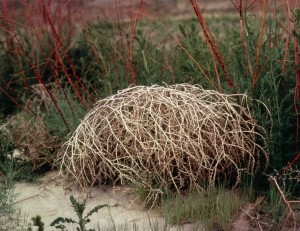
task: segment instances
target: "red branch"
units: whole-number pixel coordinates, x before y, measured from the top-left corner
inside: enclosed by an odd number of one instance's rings
[[[249,53],[247,48],[247,44],[245,38],[244,31],[244,27],[243,10],[243,0],[240,0],[235,2],[232,0],[231,1],[235,7],[239,14],[240,32],[241,40],[243,49],[245,53],[246,65],[247,65],[250,76],[253,76],[253,72],[252,65],[250,60]]]
[[[129,66],[132,77],[133,83],[135,85],[137,85],[136,74],[133,67],[133,45],[134,37],[137,25],[138,18],[139,18],[142,7],[143,0],[140,0],[138,10],[135,16],[135,19],[133,25],[131,23],[131,34],[129,46]]]
[[[190,2],[192,6],[197,17],[199,23],[204,33],[205,39],[208,45],[213,52],[217,59],[225,75],[226,81],[228,85],[231,89],[234,89],[234,85],[225,66],[224,62],[219,49],[216,41],[212,33],[207,25],[205,20],[198,3],[197,4],[196,0],[190,0]]]
[[[88,91],[76,73],[72,63],[68,55],[67,54],[60,37],[56,29],[55,28],[53,23],[50,17],[47,6],[45,4],[44,0],[42,0],[43,11],[45,18],[46,16],[47,22],[48,22],[54,37],[56,40],[59,46],[62,50],[63,54],[67,61],[70,67],[73,74],[81,87],[81,88],[92,101],[93,102],[95,102],[93,98]],[[69,82],[73,88],[76,94],[76,95],[82,104],[86,107],[88,106],[86,104],[80,93],[79,89],[75,86],[65,70],[64,71],[69,80]]]
[[[262,19],[261,24],[259,37],[257,42],[256,51],[255,61],[256,59],[255,67],[255,71],[252,80],[252,89],[254,89],[259,76],[260,69],[259,71],[260,52],[262,41],[263,36],[265,27],[266,8],[266,0],[263,1],[262,10]]]

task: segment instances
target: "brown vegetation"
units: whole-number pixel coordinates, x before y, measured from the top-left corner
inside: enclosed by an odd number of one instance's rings
[[[225,95],[215,91],[205,90],[199,87],[186,84],[167,87],[158,86],[146,87],[142,86],[132,87],[99,101],[95,106],[86,116],[61,151],[60,158],[61,167],[67,178],[72,180],[84,188],[88,185],[110,182],[129,182],[149,192],[147,201],[154,199],[166,188],[180,192],[182,189],[189,190],[202,190],[204,185],[213,185],[219,175],[227,179],[234,185],[240,182],[241,172],[253,173],[260,163],[260,154],[264,154],[267,163],[269,158],[261,146],[256,143],[258,135],[262,142],[264,139],[260,133],[260,128],[252,117],[247,106],[248,98],[244,95]]]

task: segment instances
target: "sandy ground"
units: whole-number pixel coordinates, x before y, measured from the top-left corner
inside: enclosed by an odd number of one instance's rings
[[[96,228],[100,227],[100,230],[113,230],[114,225],[118,228],[115,230],[133,230],[135,226],[139,226],[139,230],[151,230],[149,225],[156,225],[160,227],[159,230],[163,230],[165,222],[161,214],[154,210],[147,211],[143,207],[136,194],[128,188],[124,187],[105,187],[94,187],[89,189],[89,193],[80,192],[73,190],[65,189],[62,178],[55,177],[57,173],[53,173],[43,178],[40,182],[30,183],[17,183],[15,190],[17,196],[14,203],[15,207],[20,209],[22,213],[28,222],[35,216],[40,215],[45,225],[45,231],[54,230],[49,224],[58,217],[69,217],[78,220],[75,213],[72,208],[69,198],[72,194],[77,200],[82,201],[87,198],[85,214],[99,204],[108,204],[109,206],[100,210],[91,217],[91,223],[86,227],[91,228]],[[173,231],[178,230],[187,231],[196,226],[190,223],[180,227],[170,227],[167,229]],[[69,226],[69,231],[75,230],[75,226]],[[196,229],[201,231],[201,225]]]

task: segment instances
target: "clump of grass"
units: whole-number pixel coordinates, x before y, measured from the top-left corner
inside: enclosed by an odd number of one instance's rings
[[[219,229],[224,230],[228,227],[231,222],[234,215],[249,199],[246,195],[238,193],[237,191],[229,190],[223,187],[212,187],[206,191],[189,193],[183,196],[181,195],[177,195],[173,198],[168,199],[162,202],[162,207],[163,213],[165,217],[167,223],[174,224],[180,224],[200,222],[205,224],[207,230],[212,230]]]
[[[272,227],[277,230],[280,230],[280,228],[279,228],[282,221],[283,216],[286,211],[286,207],[279,193],[273,184],[271,184],[268,193],[268,200],[266,206],[267,210],[270,215],[270,220],[271,218],[270,224],[272,224]]]

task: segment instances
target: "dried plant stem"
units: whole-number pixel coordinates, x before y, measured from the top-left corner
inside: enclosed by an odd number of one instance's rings
[[[288,20],[287,30],[285,31],[286,37],[284,53],[284,57],[282,63],[282,74],[286,73],[285,72],[285,69],[288,56],[289,50],[289,46],[291,33],[289,32],[291,28],[291,22],[292,21]],[[285,4],[288,18],[291,18],[291,13],[289,4],[288,0],[286,0]]]
[[[254,74],[252,78],[252,89],[254,90],[256,83],[258,79],[260,70],[259,70],[260,52],[262,41],[263,36],[264,34],[265,26],[266,20],[265,22],[266,14],[266,1],[268,0],[263,0],[263,4],[261,8],[262,10],[262,17],[260,31],[259,36],[256,47],[255,64],[255,69]]]
[[[247,45],[244,33],[244,27],[243,10],[243,0],[235,0],[237,1],[232,0],[231,1],[235,7],[239,14],[240,33],[240,35],[244,52],[245,52],[246,65],[247,65],[250,76],[253,76],[253,72],[252,65],[250,59],[249,53],[247,47]]]
[[[120,91],[116,94],[99,101],[95,106],[86,116],[73,134],[69,141],[65,143],[59,155],[62,171],[67,179],[72,179],[72,182],[84,188],[88,185],[119,182],[124,184],[129,182],[149,192],[146,202],[156,200],[166,187],[179,192],[184,189],[201,191],[206,186],[213,186],[218,176],[233,180],[232,185],[239,184],[243,171],[252,174],[259,165],[260,159],[264,157],[268,163],[268,156],[260,145],[256,144],[255,140],[258,136],[263,141],[263,137],[259,132],[260,128],[252,118],[248,108],[246,95],[227,95],[211,90],[205,90],[200,87],[187,84],[179,84],[171,86],[136,86]]]
[[[296,231],[296,225],[297,227],[296,221],[295,214],[290,204],[292,202],[288,201],[283,192],[278,184],[278,183],[275,177],[271,176],[269,178],[272,183],[274,183],[275,186],[281,197],[283,201],[286,205],[289,211],[288,215],[285,220],[283,224],[282,223],[282,227],[284,227],[287,221],[287,219],[291,217],[293,222],[293,231]]]
[[[137,85],[136,76],[135,69],[134,71],[133,64],[133,43],[136,29],[137,25],[138,17],[139,19],[140,13],[142,8],[143,0],[140,0],[138,10],[136,13],[135,18],[133,23],[133,25],[131,21],[131,33],[129,47],[129,66],[132,77],[133,84],[136,85]]]
[[[207,25],[199,5],[196,0],[190,0],[190,2],[194,10],[197,17],[199,23],[204,33],[206,43],[210,47],[219,63],[224,73],[226,81],[228,85],[231,89],[234,89],[234,85],[227,70],[225,66],[224,61],[219,50],[218,45],[215,39],[208,26]]]

